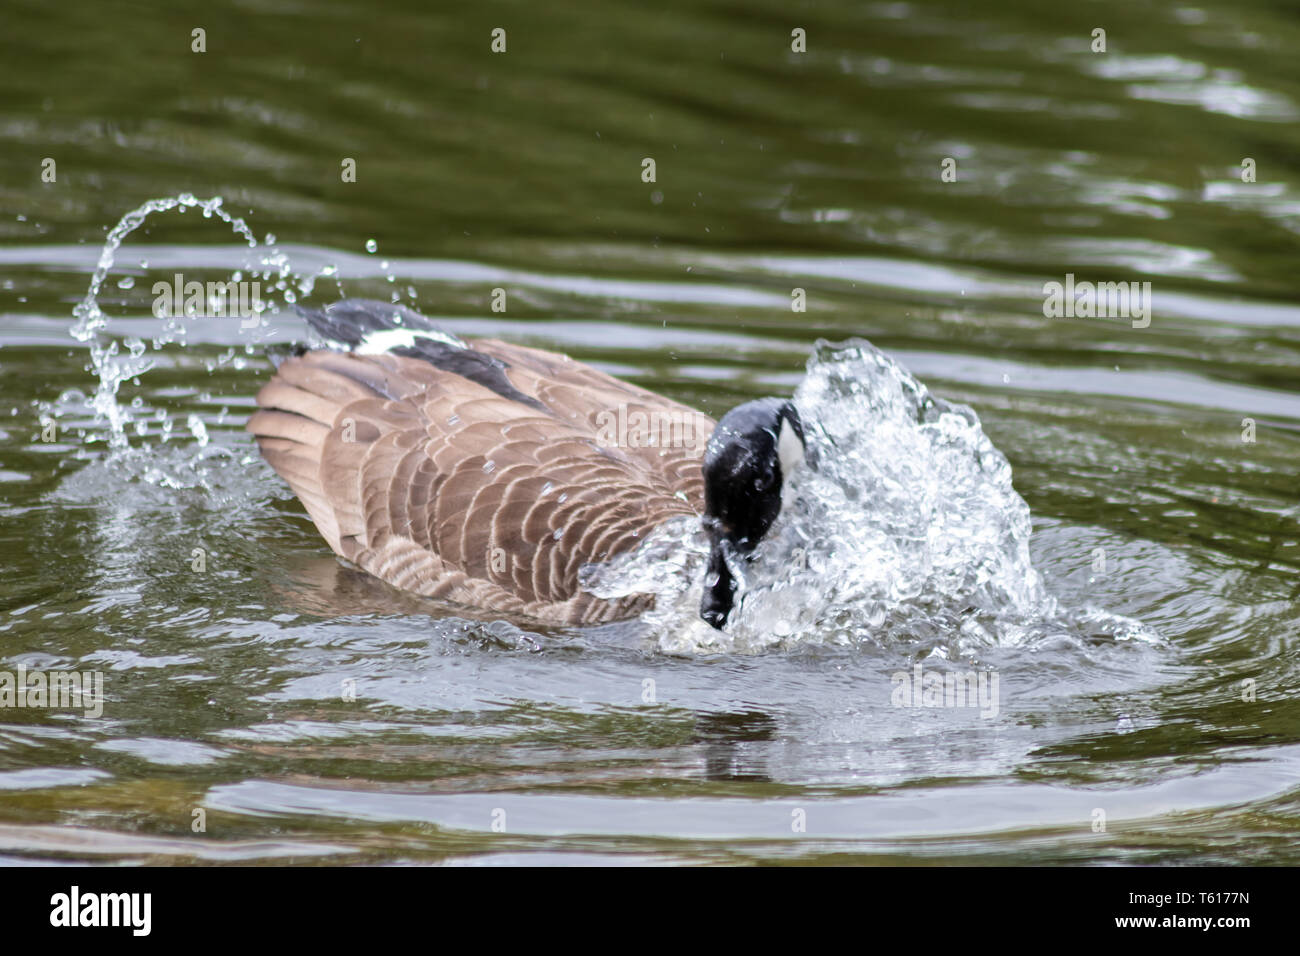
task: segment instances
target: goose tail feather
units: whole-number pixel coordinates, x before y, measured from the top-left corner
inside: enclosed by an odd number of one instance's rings
[[[364,349],[368,341],[374,341],[379,334],[387,332],[405,332],[424,338],[441,340],[445,344],[463,348],[465,343],[440,329],[426,317],[404,305],[364,299],[346,299],[331,304],[323,309],[314,309],[295,304],[296,311],[304,317],[315,332],[330,343],[352,350]]]

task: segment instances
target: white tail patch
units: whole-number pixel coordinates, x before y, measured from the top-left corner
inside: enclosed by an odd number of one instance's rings
[[[398,348],[412,348],[418,339],[431,339],[458,348],[463,348],[465,344],[453,336],[434,330],[421,330],[402,328],[392,328],[372,332],[366,335],[354,350],[357,354],[382,354]]]

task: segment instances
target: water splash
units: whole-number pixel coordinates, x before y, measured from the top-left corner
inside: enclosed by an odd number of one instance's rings
[[[92,368],[99,380],[95,393],[86,403],[94,414],[96,424],[106,422],[108,426],[108,443],[112,450],[123,450],[129,445],[127,429],[132,419],[131,413],[117,402],[117,395],[122,383],[147,371],[153,365],[146,343],[137,337],[128,335],[120,345],[117,340],[106,341],[102,334],[110,320],[99,306],[98,299],[104,282],[115,264],[118,251],[126,238],[146,221],[150,215],[175,209],[200,208],[205,218],[217,217],[244,239],[250,248],[257,248],[258,241],[243,219],[234,217],[223,209],[221,196],[202,201],[187,193],[174,197],[150,200],[123,216],[107,236],[86,295],[72,311],[77,321],[71,331],[74,338],[89,345]],[[171,341],[181,334],[180,317],[169,316],[166,331]],[[124,345],[126,354],[120,352]]]
[[[238,432],[227,430],[228,406],[213,415],[151,406],[141,394],[123,398],[125,385],[141,386],[140,377],[157,366],[167,346],[184,347],[196,324],[222,314],[221,322],[238,322],[238,342],[216,354],[205,354],[202,363],[209,374],[228,368],[241,370],[273,331],[269,320],[311,293],[322,277],[337,285],[338,295],[346,295],[337,264],[315,260],[309,269],[295,269],[272,233],[259,240],[245,220],[225,210],[221,196],[203,199],[184,192],[177,196],[152,199],[125,214],[107,234],[84,298],[74,307],[73,339],[86,344],[96,385],[89,395],[78,389],[65,390],[57,400],[36,403],[40,421],[59,420],[82,440],[73,455],[89,462],[68,484],[66,492],[79,500],[142,485],[164,492],[190,488],[203,491],[211,502],[229,501],[233,495],[266,493],[261,480],[268,472]],[[149,309],[151,332],[121,334],[99,303],[106,287],[127,292],[153,288],[137,274],[116,275],[126,240],[154,215],[191,210],[230,228],[244,250],[232,264],[226,248],[222,247],[224,270],[201,260],[186,266],[185,287],[168,308]],[[232,312],[228,297],[214,297],[214,285],[254,292]],[[189,285],[201,271],[209,280],[238,264],[216,283],[202,282],[204,293],[192,299]],[[391,265],[385,260],[380,267],[395,303],[400,299]],[[150,270],[150,262],[143,257],[124,267],[132,272]],[[172,286],[181,282],[180,268],[164,276]],[[212,394],[206,390],[196,397],[205,405],[212,405]],[[366,243],[367,252],[378,251],[375,239]],[[405,291],[414,304],[417,296],[412,286]],[[139,312],[122,317],[139,322]]]
[[[972,408],[939,399],[891,358],[863,340],[838,345],[819,342],[794,400],[805,423],[817,470],[801,469],[792,477],[781,516],[750,561],[741,560],[731,569],[741,584],[741,599],[723,633],[699,620],[698,610],[708,547],[694,519],[679,520],[659,528],[636,553],[601,568],[584,568],[583,586],[604,598],[638,592],[659,594],[656,608],[644,617],[661,650],[685,653],[755,651],[806,643],[846,644],[905,639],[943,656],[972,654],[993,646],[1023,645],[1053,635],[1153,640],[1156,636],[1140,623],[1093,609],[1067,610],[1047,591],[1028,554],[1032,519],[1027,505],[1012,487],[1011,466],[984,433]]]
[[[118,400],[121,387],[154,367],[159,350],[170,344],[185,344],[188,325],[199,320],[198,312],[215,313],[217,303],[209,299],[201,310],[186,297],[183,313],[154,314],[161,322],[160,332],[148,342],[136,335],[116,336],[108,335],[110,320],[99,304],[101,292],[116,263],[124,241],[153,215],[173,211],[199,210],[204,218],[225,223],[250,250],[243,267],[229,274],[221,284],[246,282],[255,279],[256,297],[249,303],[250,315],[240,317],[239,334],[244,341],[243,352],[251,354],[269,331],[267,319],[311,292],[318,277],[335,275],[336,268],[329,264],[308,275],[296,275],[287,256],[278,246],[272,233],[259,240],[244,219],[225,211],[221,196],[203,199],[184,193],[174,197],[152,199],[124,215],[107,236],[84,299],[72,310],[76,321],[71,331],[74,338],[89,345],[90,369],[99,380],[93,394],[82,398],[82,407],[93,413],[92,427],[82,430],[85,443],[106,442],[111,460],[129,461],[133,435],[138,441],[151,434],[162,444],[184,430],[193,436],[196,450],[204,451],[209,441],[205,423],[190,413],[183,423],[173,420],[166,410],[146,408],[139,397],[126,404]],[[235,346],[206,363],[209,373],[228,364],[238,368],[244,363]],[[41,411],[53,418],[72,413],[64,399]],[[115,283],[120,290],[135,288],[135,278],[128,276]],[[139,473],[148,480],[157,470],[149,467]],[[148,269],[148,261],[140,260],[140,269]]]

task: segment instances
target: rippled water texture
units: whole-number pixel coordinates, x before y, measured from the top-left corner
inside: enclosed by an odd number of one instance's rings
[[[104,710],[0,706],[0,861],[299,862],[1300,862],[1300,486],[1300,78],[1300,15],[1263,0],[1195,4],[891,3],[478,5],[448,14],[411,1],[355,6],[220,2],[193,16],[153,2],[109,23],[98,5],[15,2],[0,19],[0,672],[102,672]],[[648,619],[581,631],[468,615],[398,592],[338,562],[241,429],[275,352],[309,339],[288,305],[343,295],[402,301],[461,336],[491,335],[564,352],[715,415],[757,395],[793,395],[810,420],[819,468],[801,474],[773,535],[742,569],[747,595],[725,636],[696,620],[697,529],[674,525],[648,547],[673,561],[625,561],[592,585],[662,590]],[[250,320],[154,318],[154,287],[180,273],[188,280],[256,282],[263,305]],[[1150,320],[1047,316],[1045,282],[1150,282]],[[494,27],[507,29],[507,52],[490,52]]]

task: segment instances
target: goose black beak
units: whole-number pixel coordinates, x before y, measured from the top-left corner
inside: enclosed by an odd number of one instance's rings
[[[732,575],[726,559],[730,544],[709,525],[705,524],[711,540],[710,557],[700,609],[700,617],[716,630],[722,631],[734,605],[737,583]]]
[[[727,618],[727,614],[718,609],[712,608],[702,607],[701,612],[702,619],[712,627],[719,631],[723,631]]]

